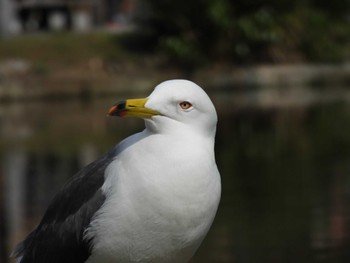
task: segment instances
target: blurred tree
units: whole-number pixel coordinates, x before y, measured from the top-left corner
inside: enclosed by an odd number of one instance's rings
[[[193,67],[205,61],[227,61],[237,63],[278,62],[291,62],[304,60],[317,61],[341,61],[349,58],[348,44],[350,39],[350,26],[348,17],[350,10],[350,1],[338,0],[331,1],[321,0],[248,0],[214,0],[210,1],[202,0],[193,1],[181,0],[176,1],[166,0],[143,0],[148,4],[150,12],[138,20],[144,35],[148,40],[150,46],[161,48],[169,58],[189,67]]]

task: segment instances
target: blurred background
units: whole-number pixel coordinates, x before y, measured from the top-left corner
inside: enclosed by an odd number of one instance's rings
[[[9,255],[15,244],[25,237],[38,223],[52,197],[70,177],[82,167],[105,153],[123,138],[144,128],[142,120],[106,118],[106,110],[119,99],[147,96],[158,82],[173,78],[187,78],[196,82],[206,90],[216,106],[219,117],[216,145],[216,158],[222,177],[223,191],[221,204],[215,222],[208,236],[191,262],[271,263],[275,262],[336,263],[350,262],[350,2],[346,0],[213,0],[179,1],[161,0],[0,0],[0,263],[13,262]]]

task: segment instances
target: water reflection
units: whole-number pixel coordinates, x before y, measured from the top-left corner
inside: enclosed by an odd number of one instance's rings
[[[222,202],[213,228],[192,262],[240,262],[244,263],[259,262],[350,262],[350,236],[349,232],[350,214],[350,104],[339,98],[330,100],[326,98],[316,101],[303,99],[303,103],[292,103],[290,95],[284,104],[278,98],[276,103],[261,103],[261,98],[255,92],[250,94],[223,94],[211,92],[219,113],[219,122],[216,147],[217,161],[221,171],[223,184]],[[115,99],[103,99],[89,102],[70,101],[21,103],[4,105],[0,110],[1,133],[0,152],[2,159],[0,177],[1,196],[0,201],[0,250],[2,263],[8,262],[8,254],[13,245],[26,235],[38,222],[51,198],[64,182],[80,168],[109,149],[122,138],[142,128],[142,122],[138,120],[124,120],[105,118],[106,109],[113,103]]]

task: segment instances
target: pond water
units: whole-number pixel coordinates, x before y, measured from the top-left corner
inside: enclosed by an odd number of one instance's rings
[[[221,173],[223,190],[221,204],[214,224],[209,234],[191,262],[222,262],[251,263],[296,262],[301,263],[350,262],[350,106],[348,91],[340,89],[330,91],[292,88],[288,89],[244,90],[229,92],[224,89],[208,90],[218,110],[219,120],[216,143],[216,158]],[[0,106],[0,192],[0,262],[14,262],[7,259],[11,249],[37,224],[51,199],[65,181],[83,166],[101,155],[123,138],[143,128],[142,120],[110,118],[105,117],[107,109],[117,100],[122,98],[103,98],[85,101],[71,100],[59,100],[6,103]]]

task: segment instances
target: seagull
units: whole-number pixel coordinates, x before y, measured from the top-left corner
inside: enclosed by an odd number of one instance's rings
[[[53,199],[38,226],[14,249],[13,256],[21,263],[81,263],[150,262],[165,263],[188,262],[197,250],[213,222],[220,200],[221,188],[220,175],[215,162],[214,150],[217,116],[213,103],[201,87],[188,80],[169,80],[159,84],[147,98],[126,100],[117,103],[109,109],[108,116],[137,117],[144,119],[146,129],[123,140],[104,156],[85,167],[74,176]]]

